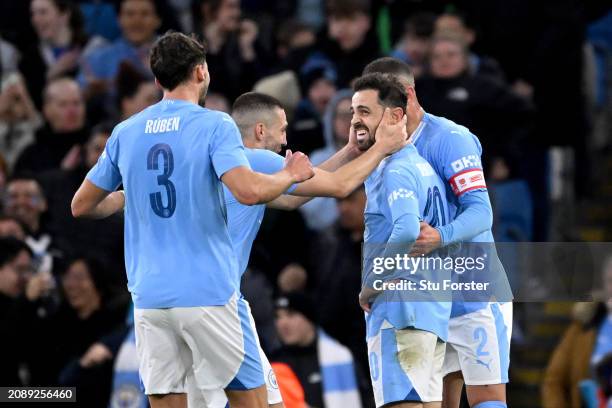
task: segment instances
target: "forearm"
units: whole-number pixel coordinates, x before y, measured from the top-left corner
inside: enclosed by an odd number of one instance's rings
[[[270,208],[278,209],[287,211],[294,210],[300,207],[311,200],[315,197],[307,197],[293,196],[284,194],[271,201],[266,204]]]
[[[486,191],[475,191],[466,194],[460,202],[460,208],[461,212],[451,223],[435,228],[440,232],[441,242],[445,245],[469,240],[481,233],[491,229],[492,225],[492,211],[488,195]]]
[[[357,157],[360,153],[356,147],[346,145],[338,151],[330,158],[316,167],[323,170],[331,172],[335,171],[341,167]]]
[[[125,204],[125,197],[123,191],[118,191],[108,194],[101,202],[90,208],[85,208],[78,213],[78,217],[97,219],[105,218],[123,209]],[[83,207],[83,206],[87,207],[86,204],[79,202],[79,197],[75,196],[73,203],[73,208]]]
[[[291,194],[301,196],[320,196],[342,198],[347,196],[364,182],[369,175],[386,155],[375,145],[359,157],[342,166],[334,172],[322,171],[317,171],[315,177],[305,182],[301,183]]]
[[[255,202],[252,204],[260,204],[270,202],[288,190],[295,182],[292,176],[285,169],[271,175],[260,173],[254,173],[254,182],[251,187]]]

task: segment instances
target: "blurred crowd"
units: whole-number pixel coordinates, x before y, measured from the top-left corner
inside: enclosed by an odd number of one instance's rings
[[[75,220],[70,213],[70,200],[89,169],[96,163],[114,126],[162,98],[148,65],[149,50],[158,35],[170,29],[193,34],[206,41],[211,84],[205,107],[231,113],[232,102],[241,94],[254,89],[282,100],[288,116],[288,147],[309,154],[314,164],[322,163],[347,142],[350,124],[351,83],[370,61],[386,54],[407,61],[414,69],[420,103],[426,111],[466,126],[479,137],[484,149],[483,163],[494,207],[496,239],[508,242],[548,239],[551,208],[551,177],[550,148],[558,145],[570,151],[575,171],[573,197],[588,197],[599,169],[594,160],[612,147],[612,13],[606,1],[466,0],[462,1],[372,0],[51,0],[13,1],[0,1],[0,351],[0,385],[77,385],[81,407],[117,406],[135,396],[126,392],[116,394],[117,355],[130,341],[130,306],[123,261],[123,221],[121,213],[104,220]],[[316,199],[297,212],[268,211],[253,249],[242,292],[251,303],[262,344],[286,384],[297,384],[284,399],[324,408],[330,385],[321,374],[327,365],[321,347],[343,356],[355,367],[349,381],[362,405],[371,407],[363,317],[356,300],[360,285],[360,261],[365,193],[361,188],[342,200]]]

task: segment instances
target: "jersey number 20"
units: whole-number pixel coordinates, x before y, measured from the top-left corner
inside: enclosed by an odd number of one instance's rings
[[[434,186],[432,190],[431,186],[428,190],[427,200],[426,205],[424,211],[424,217],[428,217],[431,211],[431,216],[430,225],[433,227],[446,224],[444,208],[444,204],[442,199],[441,194],[437,186]]]
[[[174,184],[169,180],[174,170],[174,164],[173,153],[169,145],[164,143],[160,143],[153,146],[148,153],[147,162],[147,170],[159,170],[159,161],[158,157],[161,155],[163,163],[163,173],[157,176],[158,185],[165,187],[167,197],[166,202],[168,203],[164,206],[161,192],[156,192],[149,195],[151,207],[157,216],[164,218],[170,218],[173,214],[176,208],[176,190]]]

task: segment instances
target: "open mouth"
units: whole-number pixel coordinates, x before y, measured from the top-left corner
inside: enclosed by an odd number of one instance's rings
[[[368,129],[364,127],[357,127],[359,128],[355,128],[355,134],[358,139],[362,139],[367,138],[368,134]]]

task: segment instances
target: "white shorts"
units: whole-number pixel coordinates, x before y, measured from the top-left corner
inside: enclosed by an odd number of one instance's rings
[[[443,374],[461,371],[466,385],[487,385],[507,383],[510,353],[510,342],[512,327],[512,302],[505,303],[490,303],[484,308],[464,315],[451,318],[449,322],[449,332],[446,352],[443,369]]]
[[[227,389],[238,390],[246,390],[256,388],[264,384],[264,375],[255,328],[246,301],[234,295],[225,306],[192,307],[161,309],[134,309],[134,321],[140,373],[147,394],[187,393],[186,381],[189,373],[193,372],[194,383],[198,389],[206,391]]]
[[[384,326],[376,335],[368,338],[368,348],[371,378],[373,387],[376,406],[380,407],[386,404],[405,401],[424,402],[442,401],[442,367],[445,350],[445,343],[439,340],[436,334],[430,332],[416,329],[407,329],[397,330],[389,325]]]
[[[187,378],[188,400],[188,408],[225,408],[228,402],[227,398],[223,390],[199,390],[196,385],[192,374]],[[264,375],[264,378],[267,390],[268,403],[270,405],[282,403],[282,399],[275,374],[271,366],[267,357],[261,348],[258,337],[256,337],[258,347]],[[248,316],[254,329],[256,327],[247,301],[244,300],[248,309]]]

